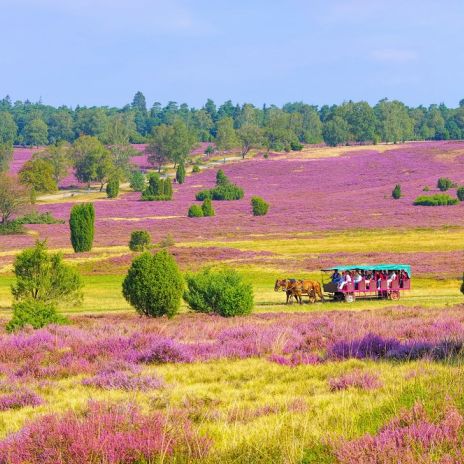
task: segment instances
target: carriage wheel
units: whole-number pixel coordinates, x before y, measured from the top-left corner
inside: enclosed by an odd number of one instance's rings
[[[354,294],[350,293],[346,293],[344,297],[345,298],[345,302],[352,303],[355,301],[355,297]]]
[[[391,301],[392,300],[399,300],[400,298],[400,292],[398,291],[392,291],[390,294]]]
[[[336,292],[335,294],[334,292],[334,300],[340,302],[341,300],[342,302],[344,298],[344,294],[340,292]]]

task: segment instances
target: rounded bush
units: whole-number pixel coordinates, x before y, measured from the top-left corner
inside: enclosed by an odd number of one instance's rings
[[[232,269],[213,270],[208,268],[197,273],[187,275],[187,285],[188,289],[184,294],[184,299],[191,309],[198,312],[209,313],[214,313],[226,317],[241,315],[247,314],[251,312],[253,305],[253,291],[251,283],[246,283],[238,272]]]
[[[234,184],[221,184],[211,190],[211,196],[213,200],[239,200],[243,198],[245,192],[241,188]]]
[[[118,196],[119,192],[119,186],[120,188],[119,179],[116,177],[109,179],[106,189],[107,197],[110,198],[115,198]]]
[[[129,247],[131,251],[137,251],[135,252],[145,251],[149,246],[151,242],[151,237],[148,231],[144,230],[135,230],[137,231],[132,231],[129,243]]]
[[[459,187],[456,192],[457,196],[457,197],[459,200],[460,201],[464,201],[464,185],[463,187]]]
[[[166,250],[162,250],[154,255],[146,252],[134,259],[123,282],[122,288],[123,296],[136,310],[140,314],[151,317],[157,317],[165,315],[172,317],[177,313],[179,308],[183,291],[183,280],[176,263],[173,257]]]
[[[442,191],[446,191],[453,186],[453,182],[448,178],[439,178],[437,182],[437,188],[441,189],[439,190]]]
[[[27,326],[31,326],[35,329],[41,328],[49,324],[66,324],[68,321],[65,317],[58,314],[56,310],[56,306],[52,303],[46,303],[39,300],[27,299],[16,303],[13,306],[13,316],[6,326],[7,332],[12,332],[23,328]]]
[[[204,200],[202,205],[201,207],[203,212],[203,216],[208,217],[214,216],[215,214],[214,208],[213,208],[212,204],[211,199],[208,198]]]
[[[251,200],[252,211],[254,216],[263,216],[267,214],[269,207],[269,205],[264,199],[260,198],[262,197],[254,196]]]
[[[81,252],[86,252],[91,251],[93,243],[94,235],[95,209],[92,203],[85,203],[76,205],[71,209],[69,225],[70,225],[71,241],[73,248],[76,253]]]
[[[401,197],[401,186],[398,184],[396,184],[392,192],[392,198],[395,199],[400,199]]]
[[[198,205],[193,205],[189,208],[188,213],[188,217],[192,218],[193,217],[203,217],[204,215],[202,207]]]
[[[192,168],[192,173],[199,173],[201,171],[199,166],[198,165],[194,165]]]

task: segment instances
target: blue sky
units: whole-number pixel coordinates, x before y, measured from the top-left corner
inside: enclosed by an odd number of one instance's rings
[[[8,94],[14,99],[42,100],[53,105],[123,105],[130,102],[135,91],[142,90],[150,106],[156,100],[164,104],[171,100],[201,107],[208,97],[219,103],[224,101],[283,104],[288,101],[303,101],[314,104],[337,103],[350,99],[375,102],[384,97],[401,100],[411,105],[441,103],[456,106],[464,94],[464,38],[462,31],[464,4],[463,0],[305,0],[168,0],[0,0],[0,96]]]

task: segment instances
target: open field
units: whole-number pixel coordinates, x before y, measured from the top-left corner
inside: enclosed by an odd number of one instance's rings
[[[97,425],[117,423],[121,415],[106,404],[136,404],[140,409],[132,421],[161,421],[160,436],[144,435],[138,457],[124,462],[287,463],[463,463],[464,395],[462,344],[464,340],[464,305],[459,288],[464,267],[464,205],[428,208],[411,205],[426,185],[435,194],[437,177],[447,177],[464,186],[464,142],[435,142],[414,144],[332,148],[305,148],[301,153],[275,154],[224,165],[225,173],[245,190],[244,201],[214,203],[216,217],[191,219],[185,217],[197,191],[214,185],[215,169],[188,176],[185,185],[175,185],[173,202],[141,202],[139,193],[125,192],[116,200],[108,200],[97,192],[66,198],[55,196],[39,202],[38,209],[67,220],[74,201],[94,201],[97,216],[95,246],[92,252],[75,255],[70,247],[68,224],[30,225],[27,235],[0,236],[0,315],[3,324],[10,317],[12,265],[16,253],[41,238],[81,272],[85,282],[83,306],[62,308],[72,323],[14,335],[0,334],[0,439],[22,428],[23,462],[72,462],[47,456],[35,461],[28,454],[41,447],[65,446],[56,438],[66,432],[77,451],[86,432]],[[194,271],[205,265],[227,265],[238,269],[255,288],[254,314],[230,319],[191,313],[185,305],[174,319],[149,320],[136,316],[122,296],[121,283],[134,255],[126,246],[132,229],[148,229],[155,243],[171,234],[175,244],[170,248],[182,271]],[[284,306],[285,294],[273,291],[276,277],[321,278],[320,269],[338,264],[400,262],[412,264],[412,290],[398,302],[385,300],[358,300],[351,305],[332,302]],[[272,204],[268,216],[252,217],[249,204],[252,195],[260,195]],[[0,442],[0,461],[22,447],[14,437]],[[404,196],[399,200],[391,200],[391,189],[400,182]],[[14,170],[31,154],[17,150]],[[140,452],[161,439],[162,452]],[[121,441],[121,456],[128,452],[130,438]],[[107,443],[117,442],[118,427]],[[146,160],[140,155],[136,163],[145,168]],[[52,418],[39,422],[48,413]]]

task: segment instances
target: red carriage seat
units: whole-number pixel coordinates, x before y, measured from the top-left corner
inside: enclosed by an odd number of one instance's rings
[[[400,290],[399,289],[399,283],[397,279],[391,281],[391,290],[396,291]]]
[[[364,279],[357,284],[357,290],[361,292],[365,292],[366,290],[366,283]]]

